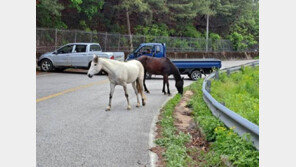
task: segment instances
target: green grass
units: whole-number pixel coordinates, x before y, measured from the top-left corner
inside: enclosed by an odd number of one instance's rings
[[[186,148],[185,144],[190,141],[191,137],[190,134],[185,134],[178,131],[174,124],[173,112],[176,105],[180,102],[181,96],[178,94],[170,100],[168,102],[162,110],[161,115],[160,125],[162,129],[161,134],[162,137],[156,140],[156,144],[157,144],[165,148],[165,152],[163,154],[166,162],[166,166],[178,167],[185,166],[199,166],[203,167],[222,166],[226,166],[222,159],[225,157],[235,166],[244,167],[255,166],[255,167],[259,166],[259,153],[252,145],[252,144],[239,136],[231,129],[226,128],[222,122],[214,116],[213,116],[203,99],[203,95],[201,89],[203,80],[201,79],[184,89],[194,91],[194,94],[188,104],[193,110],[193,117],[202,131],[202,133],[206,136],[206,140],[211,143],[208,153],[198,148]],[[194,158],[200,159],[194,162]],[[191,155],[197,156],[192,158]]]
[[[239,136],[231,129],[226,128],[223,123],[218,120],[215,116],[213,116],[203,99],[202,89],[202,84],[203,80],[200,80],[190,85],[189,89],[194,92],[193,98],[189,102],[193,109],[194,116],[193,116],[195,120],[199,125],[205,135],[207,140],[212,143],[210,147],[210,151],[206,153],[201,154],[203,159],[206,161],[198,165],[202,166],[224,166],[221,163],[221,157],[226,156],[231,161],[233,165],[238,166],[259,166],[259,153],[252,145],[252,144]]]
[[[213,80],[211,88],[211,94],[216,100],[220,102],[224,102],[226,107],[252,122],[259,125],[259,67],[244,67],[246,68],[238,72],[233,73],[228,77],[226,73],[221,73],[219,80]]]

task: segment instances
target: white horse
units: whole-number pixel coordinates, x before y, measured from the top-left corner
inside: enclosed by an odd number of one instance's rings
[[[142,99],[142,103],[143,107],[145,105],[146,97],[143,92],[144,69],[142,65],[139,61],[135,60],[133,60],[126,62],[122,62],[115,60],[110,59],[100,58],[96,55],[94,55],[91,65],[88,71],[87,76],[91,78],[93,75],[97,73],[102,69],[108,73],[108,77],[110,82],[110,87],[109,104],[106,109],[108,112],[111,108],[111,102],[114,91],[116,85],[120,85],[123,86],[125,92],[125,96],[127,100],[128,105],[127,109],[130,110],[131,108],[128,97],[127,86],[128,83],[131,83],[137,97],[137,103],[136,107],[139,107],[140,105],[138,94],[139,92],[141,95]]]

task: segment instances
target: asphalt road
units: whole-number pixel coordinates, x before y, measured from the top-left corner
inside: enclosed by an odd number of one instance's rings
[[[83,73],[63,72],[65,73],[42,73],[36,76],[37,92],[36,96],[37,105],[36,146],[37,166],[44,167],[48,166],[52,167],[73,166],[141,166],[150,165],[148,138],[152,120],[163,103],[167,100],[169,96],[161,94],[162,86],[161,76],[151,80],[147,80],[146,84],[151,93],[147,95],[147,103],[145,107],[136,108],[136,98],[131,85],[128,85],[128,89],[132,110],[126,110],[127,105],[122,86],[117,86],[113,95],[111,112],[104,111],[108,103],[109,91],[109,82],[106,76],[98,75],[90,79]],[[233,65],[238,65],[250,61],[229,61],[221,63],[223,68]],[[172,93],[176,93],[175,82],[171,77],[170,82],[170,89]],[[192,82],[186,75],[185,86],[189,85]]]

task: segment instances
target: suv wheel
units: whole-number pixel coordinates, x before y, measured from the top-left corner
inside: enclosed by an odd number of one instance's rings
[[[53,65],[51,61],[47,59],[45,59],[41,61],[40,66],[42,71],[47,72],[52,71],[54,69]]]

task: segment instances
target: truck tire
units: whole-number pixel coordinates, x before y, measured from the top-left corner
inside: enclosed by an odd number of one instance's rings
[[[201,72],[198,70],[193,70],[189,76],[190,78],[191,79],[195,81],[199,79],[200,77],[201,79]]]
[[[49,59],[43,59],[40,64],[40,67],[42,71],[47,72],[55,70],[54,69],[54,67],[52,63]]]

